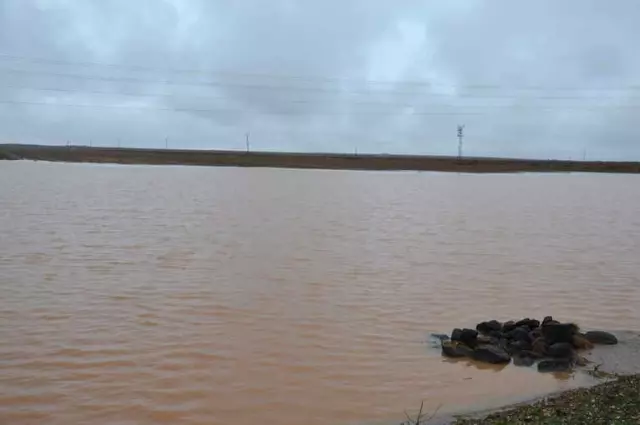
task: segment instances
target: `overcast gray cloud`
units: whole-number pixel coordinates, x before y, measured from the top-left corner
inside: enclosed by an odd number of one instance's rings
[[[636,0],[605,2],[599,0],[527,1],[499,0],[397,1],[205,0],[0,0],[0,140],[30,143],[67,143],[84,144],[162,147],[167,136],[171,147],[243,149],[245,132],[250,131],[253,149],[312,151],[456,154],[456,124],[466,124],[465,152],[470,155],[489,155],[572,158],[621,159],[640,159],[640,145],[634,117],[640,110],[640,59],[635,50],[639,34],[640,3]]]

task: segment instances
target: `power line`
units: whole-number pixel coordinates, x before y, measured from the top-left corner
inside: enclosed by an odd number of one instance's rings
[[[167,68],[163,68],[141,65],[128,65],[88,61],[72,61],[48,58],[29,57],[15,54],[0,53],[0,59],[20,60],[26,62],[55,65],[93,67],[97,66],[120,69],[126,69],[138,71],[150,71],[166,73],[180,73],[227,76],[235,78],[239,77],[266,78],[315,82],[332,82],[389,85],[411,85],[424,86],[430,88],[447,88],[476,89],[480,90],[506,88],[499,84],[485,84],[451,85],[437,84],[424,80],[411,80],[401,81],[366,79],[360,79],[345,77],[305,76],[265,73],[252,73],[223,70],[214,70]],[[579,91],[585,90],[598,91],[617,91],[636,90],[640,89],[640,81],[636,84],[623,87],[592,87],[588,88],[572,86],[546,86],[536,85],[507,87],[510,89],[525,90],[556,90]]]
[[[220,108],[214,109],[185,108],[151,107],[112,105],[69,104],[60,103],[23,101],[0,99],[0,104],[19,104],[39,106],[64,107],[95,108],[121,109],[128,110],[174,111],[177,112],[197,112],[256,113],[256,111],[237,109]],[[484,115],[479,112],[429,112],[409,113],[369,112],[365,114],[378,115],[390,115],[433,116]],[[267,115],[304,115],[293,111],[259,111],[259,113]],[[314,111],[311,114],[318,115],[333,115],[342,116],[346,114],[341,112],[333,113]]]
[[[190,86],[201,87],[209,87],[236,88],[266,90],[285,90],[307,92],[334,93],[360,95],[422,95],[427,94],[431,95],[461,97],[487,97],[487,95],[458,93],[454,94],[432,93],[426,93],[413,90],[409,91],[389,90],[379,88],[360,90],[351,89],[286,85],[253,84],[217,81],[179,81],[171,79],[151,79],[147,78],[103,76],[45,71],[4,68],[0,72],[18,74],[22,77],[26,74],[81,80],[91,80],[113,82],[119,82]],[[497,90],[558,90],[570,90],[566,88],[553,88],[535,87],[521,88],[498,86],[442,86],[430,85],[429,88],[446,87],[450,89],[468,89],[472,87]],[[640,86],[630,86],[625,88],[581,88],[572,88],[571,91],[619,91],[623,90],[630,91],[640,91]],[[564,96],[559,98],[575,98],[584,99],[584,97]]]
[[[205,99],[228,100],[227,96],[209,96],[162,93],[142,93],[134,91],[123,91],[84,89],[63,88],[53,87],[37,87],[22,85],[7,84],[0,82],[2,87],[25,90],[47,91],[77,93],[81,93],[107,95],[113,95],[161,98],[187,97],[195,99]],[[530,96],[524,97],[515,95],[507,96],[487,95],[463,96],[460,98],[490,99],[523,100],[610,100],[609,98],[603,97],[565,96]],[[349,101],[354,104],[405,107],[412,107],[419,106],[414,103],[376,102],[368,101]],[[312,104],[329,101],[326,99],[278,99],[278,101],[285,101],[290,103],[303,104]],[[426,98],[433,97],[457,97],[452,95],[434,94],[424,94],[420,96]],[[472,105],[475,107],[508,107],[512,109],[513,105]],[[600,105],[606,107],[618,107],[615,105]],[[622,105],[622,107],[633,106],[634,105]],[[568,107],[565,105],[559,105],[562,107]],[[636,100],[640,100],[639,96]]]

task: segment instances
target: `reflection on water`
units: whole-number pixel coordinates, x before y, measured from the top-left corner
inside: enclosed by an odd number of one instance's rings
[[[76,165],[17,162],[0,164],[0,324],[0,424],[208,424],[229,423],[310,424],[400,421],[404,410],[425,402],[425,410],[443,404],[442,411],[494,405],[579,384],[579,377],[555,377],[509,366],[499,371],[466,361],[446,362],[427,342],[429,334],[490,319],[551,315],[604,329],[637,329],[640,317],[637,260],[640,256],[640,187],[635,176],[591,175],[474,175]]]

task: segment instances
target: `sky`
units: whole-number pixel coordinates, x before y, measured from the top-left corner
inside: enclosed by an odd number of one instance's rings
[[[462,155],[574,159],[640,160],[640,131],[635,123],[640,112],[640,56],[638,52],[640,4],[639,0],[526,0],[0,0],[0,143],[27,143],[198,149],[247,149],[277,151],[456,155],[458,150],[457,125],[464,125]]]

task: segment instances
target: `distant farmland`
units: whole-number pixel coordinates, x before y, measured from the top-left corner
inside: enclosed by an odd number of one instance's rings
[[[106,163],[127,164],[221,166],[289,168],[310,169],[375,170],[398,170],[481,173],[540,172],[589,172],[612,173],[640,173],[640,162],[545,160],[469,157],[461,158],[441,156],[381,155],[365,155],[318,153],[254,152],[203,150],[142,149],[70,146],[12,145],[0,145],[0,159],[14,160],[18,159],[63,162]]]

